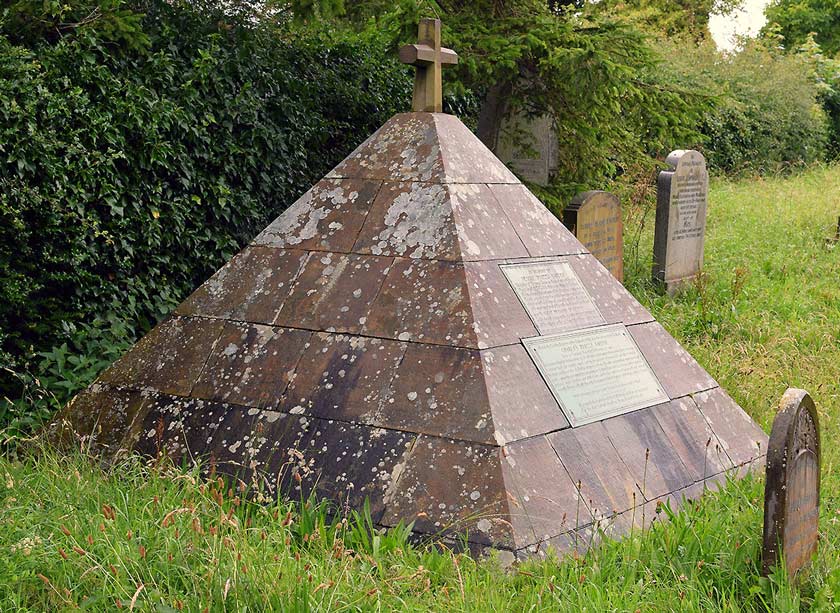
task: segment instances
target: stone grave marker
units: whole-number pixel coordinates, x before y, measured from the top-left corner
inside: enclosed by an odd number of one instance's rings
[[[615,537],[632,529],[632,519],[663,500],[697,497],[726,470],[747,466],[761,457],[767,437],[714,380],[470,130],[455,117],[426,109],[440,109],[439,73],[443,64],[455,62],[454,53],[440,47],[440,22],[428,19],[420,27],[421,42],[400,55],[419,67],[413,112],[396,115],[280,215],[231,260],[63,409],[51,427],[59,441],[80,436],[104,455],[126,451],[168,455],[177,464],[199,458],[218,472],[259,486],[266,495],[328,498],[340,508],[358,509],[369,501],[372,520],[379,528],[410,521],[418,537],[464,536],[471,549],[491,547],[522,556],[572,546],[607,521]]]
[[[577,238],[618,280],[623,282],[623,227],[620,201],[615,195],[604,191],[589,191],[576,195],[563,212],[563,222]]]
[[[529,117],[515,113],[502,121],[496,152],[499,158],[527,181],[547,187],[558,167],[558,148],[557,137],[551,118],[547,115]]]
[[[766,574],[778,564],[782,554],[789,577],[793,577],[809,564],[817,550],[820,488],[820,436],[817,412],[811,396],[804,390],[791,388],[786,391],[781,400],[780,409],[774,421],[767,451],[763,542],[763,569]]]
[[[671,293],[697,276],[702,269],[709,181],[704,157],[699,152],[691,150],[677,150],[670,153],[666,161],[670,168],[659,173],[657,184],[657,203],[654,242],[653,265],[653,278]]]

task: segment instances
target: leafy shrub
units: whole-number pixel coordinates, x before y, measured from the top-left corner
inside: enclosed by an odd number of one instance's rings
[[[672,77],[683,85],[707,94],[710,103],[698,126],[703,138],[702,147],[711,167],[724,172],[769,172],[826,159],[829,125],[818,100],[819,88],[809,60],[800,54],[781,53],[760,40],[750,42],[736,54],[726,56],[717,52],[709,42],[690,52],[673,44],[664,51],[671,57]]]
[[[10,42],[10,20],[0,21],[0,350],[16,370],[32,364],[37,351],[57,365],[59,349],[97,351],[88,344],[101,321],[133,322],[117,337],[130,340],[147,329],[364,138],[411,99],[409,70],[387,56],[376,39],[327,42],[325,36],[301,40],[284,31],[226,13],[213,3],[146,0],[141,23],[148,45],[117,45],[92,28],[82,28],[53,41],[41,38],[27,46]],[[0,392],[13,397],[21,391],[14,376],[0,380]],[[55,374],[66,374],[66,363]]]

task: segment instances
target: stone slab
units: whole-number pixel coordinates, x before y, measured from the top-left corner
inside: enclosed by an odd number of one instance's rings
[[[634,477],[639,491],[648,501],[686,487],[694,482],[694,478],[685,467],[676,451],[660,425],[651,409],[645,409],[610,419],[604,423],[613,445]]]
[[[754,459],[767,453],[768,436],[720,387],[695,395],[694,399],[702,413],[719,439],[727,455],[736,466],[749,462]]]
[[[594,256],[587,254],[581,254],[568,257],[567,259],[597,306],[599,311],[607,323],[622,323],[629,325],[654,321],[653,317]]]
[[[314,253],[298,277],[287,300],[275,321],[275,325],[331,332],[360,333],[364,326],[372,304],[379,292],[393,263],[391,258],[350,254]]]
[[[562,260],[543,260],[535,262],[499,265],[540,335],[544,336],[599,325],[606,322],[569,262]]]
[[[717,383],[689,353],[676,342],[659,323],[653,322],[639,325],[628,326],[628,329],[670,398],[676,398],[717,387]]]
[[[515,185],[490,185],[490,190],[497,199],[511,223],[532,257],[555,256],[583,253],[585,249],[547,207],[542,203],[522,184]]]
[[[702,268],[709,180],[704,157],[699,152],[690,150],[678,150],[670,153],[666,159],[669,169],[659,173],[657,185],[657,208],[654,241],[653,279],[665,285],[669,292],[697,276]]]
[[[595,518],[603,518],[634,507],[642,502],[642,497],[636,487],[636,481],[615,449],[603,423],[598,422],[575,428],[569,428],[546,436],[567,470],[573,482],[580,485],[580,490]]]
[[[223,321],[201,318],[173,317],[162,322],[134,345],[132,349],[101,375],[98,380],[103,383],[137,389],[150,388],[162,393],[185,396],[189,394],[216,342],[224,325]]]
[[[321,418],[377,425],[386,425],[378,417],[390,389],[392,381],[405,354],[406,344],[395,341],[326,333],[314,333],[296,368],[283,403],[282,410],[289,413],[310,415]]]
[[[669,401],[668,397],[625,326],[620,323],[568,333],[527,339],[522,341],[572,426],[578,426]]]
[[[192,391],[194,397],[260,408],[277,408],[295,368],[311,335],[308,331],[234,322],[227,322],[212,353],[208,358],[206,366]]]
[[[589,191],[575,196],[563,212],[563,223],[567,226],[583,245],[619,282],[623,281],[623,227],[621,206],[618,197],[605,191]]]
[[[329,180],[325,179],[316,184],[259,234],[254,240],[253,244],[309,250],[350,253],[370,210],[373,200],[380,188],[382,182],[358,179]]]
[[[302,269],[308,257],[308,252],[253,246],[245,249],[235,256],[176,309],[178,315],[196,315],[269,324],[273,322],[289,294],[293,283]]]
[[[381,523],[387,526],[394,526],[400,521],[413,522],[416,531],[436,537],[466,533],[470,542],[514,549],[513,527],[508,519],[509,514],[507,496],[500,463],[501,448],[475,444],[468,445],[458,442],[420,435],[410,453],[395,487],[385,496],[386,510]]]

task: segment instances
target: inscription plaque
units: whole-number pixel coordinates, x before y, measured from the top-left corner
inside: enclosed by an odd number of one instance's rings
[[[695,150],[679,150],[671,153],[666,160],[671,169],[659,173],[657,185],[657,206],[654,243],[654,255],[653,274],[654,280],[664,284],[669,293],[683,283],[696,277],[702,268],[709,178],[704,157]]]
[[[559,260],[550,260],[533,263],[513,264],[502,264],[500,267],[541,336],[604,324],[605,321],[577,275],[568,262]]]
[[[623,281],[623,229],[620,200],[615,195],[604,191],[589,191],[576,195],[563,212],[563,222],[578,239],[618,281]]]
[[[524,339],[523,343],[573,427],[582,425],[669,401],[668,397],[633,339],[623,324],[614,324],[562,334]]]
[[[766,472],[763,546],[763,571],[768,573],[776,566],[782,552],[788,574],[791,578],[809,564],[817,550],[819,509],[820,459],[820,438],[817,412],[813,401],[805,390],[791,388],[786,391],[780,403],[780,410],[774,421],[768,447]]]

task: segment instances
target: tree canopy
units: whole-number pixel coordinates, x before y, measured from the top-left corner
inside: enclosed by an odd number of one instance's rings
[[[793,50],[807,42],[810,33],[814,33],[814,38],[826,55],[835,56],[840,50],[840,4],[835,0],[773,0],[765,11],[768,21],[764,29],[764,33],[774,33],[782,36],[785,47]]]

